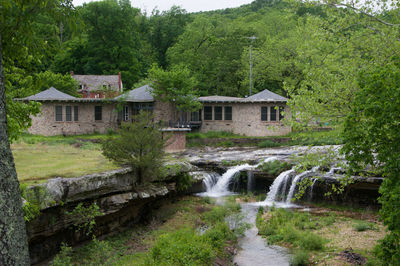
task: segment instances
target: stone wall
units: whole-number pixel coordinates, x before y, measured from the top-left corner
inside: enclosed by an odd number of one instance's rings
[[[204,120],[204,107],[202,114],[202,121],[201,132],[216,131],[226,131],[241,135],[252,136],[278,136],[287,134],[291,132],[291,128],[278,121],[269,121],[270,117],[268,110],[268,121],[261,121],[261,107],[266,106],[270,107],[273,106],[281,106],[285,108],[286,115],[290,115],[289,109],[286,105],[280,104],[245,103],[231,103],[221,104],[213,103],[211,104],[204,104],[204,106],[212,106],[214,111],[214,106],[232,106],[232,120]]]
[[[163,132],[163,138],[167,138],[166,144],[164,150],[167,152],[177,152],[184,151],[186,147],[186,131],[179,131],[179,129],[178,129],[171,131]]]
[[[106,103],[83,103],[73,102],[69,103],[61,102],[43,102],[41,108],[41,113],[36,116],[32,116],[32,125],[28,130],[29,133],[34,134],[38,134],[46,136],[60,135],[89,134],[98,132],[99,133],[106,133],[109,129],[116,130],[117,126],[117,119],[118,115],[115,109],[115,105]],[[58,122],[55,118],[55,106],[63,106],[63,121]],[[95,106],[99,106],[102,105],[102,121],[95,121],[94,113]],[[66,110],[65,106],[72,106],[72,121],[66,121]],[[79,112],[78,121],[74,121],[74,106],[78,106]]]
[[[155,101],[154,104],[154,120],[157,122],[162,121],[166,122],[173,121],[176,119],[175,114],[176,109],[175,109],[174,105],[168,102]]]

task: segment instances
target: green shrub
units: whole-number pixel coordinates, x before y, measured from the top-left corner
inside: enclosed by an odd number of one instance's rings
[[[354,224],[353,225],[354,229],[358,232],[360,232],[370,230],[375,230],[375,225],[372,223],[371,223],[364,221],[360,221]]]
[[[193,179],[192,176],[187,173],[180,173],[176,178],[176,186],[178,191],[180,192],[184,192],[188,190],[192,184],[193,183]]]
[[[270,140],[265,140],[258,143],[258,145],[259,148],[264,148],[279,147],[280,145],[281,144]]]
[[[325,240],[319,236],[313,233],[309,232],[303,232],[297,241],[297,245],[303,249],[308,250],[322,250],[324,247]]]
[[[150,252],[152,259],[156,265],[210,265],[215,258],[215,254],[213,251],[212,245],[208,240],[209,238],[200,236],[191,229],[184,228],[184,229],[179,230],[172,233],[161,235],[157,240]]]
[[[304,266],[309,264],[309,259],[310,255],[309,252],[302,250],[298,250],[292,257],[290,263],[291,266]]]
[[[72,257],[71,259],[72,252],[72,248],[68,246],[64,243],[62,243],[61,247],[61,251],[55,257],[51,264],[53,266],[67,266],[72,265]]]
[[[284,161],[274,160],[272,161],[266,162],[258,166],[257,168],[264,172],[266,172],[271,175],[277,175],[286,170],[289,170],[291,167],[290,163]]]
[[[226,215],[227,215],[228,211],[227,209],[221,206],[216,206],[212,208],[211,211],[203,213],[201,216],[201,219],[205,222],[209,224],[216,224],[220,222],[223,222]]]
[[[230,229],[227,223],[225,222],[222,222],[218,223],[210,229],[205,232],[203,236],[204,237],[209,240],[210,243],[212,244],[213,248],[220,250],[224,247],[226,240],[234,240],[235,236]]]

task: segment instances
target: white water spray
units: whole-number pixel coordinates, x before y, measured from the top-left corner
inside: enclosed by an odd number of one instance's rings
[[[279,188],[282,187],[282,183],[283,184],[285,188],[285,184],[286,185],[291,174],[295,172],[292,168],[292,170],[285,171],[280,174],[274,181],[270,187],[267,197],[265,201],[272,202],[272,201],[276,201],[278,196]],[[283,190],[283,193],[285,193],[285,190]]]

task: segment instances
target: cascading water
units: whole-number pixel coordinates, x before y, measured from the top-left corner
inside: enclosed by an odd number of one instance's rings
[[[309,203],[310,202],[312,201],[314,186],[316,182],[316,181],[319,179],[315,178],[314,177],[313,182],[311,186],[310,191],[308,198]]]
[[[208,191],[217,183],[219,178],[221,177],[218,173],[212,172],[210,173],[205,173],[205,175],[203,181],[204,186],[206,190],[207,191]]]
[[[304,178],[305,177],[312,173],[315,173],[319,167],[314,167],[313,169],[309,170],[297,175],[293,180],[290,188],[289,191],[288,195],[286,199],[286,203],[291,203],[296,187],[298,182]]]
[[[228,188],[231,180],[236,174],[245,169],[248,169],[252,167],[248,164],[243,164],[245,165],[241,165],[235,166],[227,170],[218,180],[216,184],[209,189],[203,194],[210,196],[217,197],[230,194],[230,192]]]
[[[281,173],[274,181],[272,185],[270,187],[269,191],[267,195],[266,201],[271,202],[278,200],[278,195],[279,189],[283,186],[284,188],[283,193],[285,193],[287,183],[290,178],[290,175],[296,171],[292,169]]]

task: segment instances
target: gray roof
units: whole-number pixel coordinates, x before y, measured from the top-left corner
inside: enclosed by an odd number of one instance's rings
[[[144,86],[134,89],[126,93],[115,98],[116,99],[122,99],[126,101],[127,102],[154,102],[154,98],[152,94],[153,90],[149,85],[144,85]]]
[[[59,100],[72,100],[79,99],[70,95],[57,90],[53,87],[51,87],[51,88],[31,96],[24,98],[18,100],[35,101],[40,101]]]
[[[93,90],[93,91],[98,90],[103,88],[103,85],[110,85],[111,89],[116,90],[118,91],[122,89],[122,81],[120,87],[120,80],[119,75],[77,75],[73,74],[72,77],[80,83],[80,85],[84,85],[85,89],[90,91]]]
[[[22,98],[17,98],[13,100],[22,101],[36,101],[43,102],[47,101],[66,102],[103,102],[107,103],[116,101],[114,99],[86,98],[78,98],[59,91],[53,87],[39,93],[28,97]]]
[[[210,102],[208,103],[215,102],[239,102],[244,99],[242,98],[234,97],[224,96],[220,96],[214,95],[216,96],[208,96],[200,97],[197,99],[201,102],[205,103]]]
[[[288,100],[288,99],[270,91],[266,89],[265,90],[246,98],[241,101],[244,102],[287,102]]]

